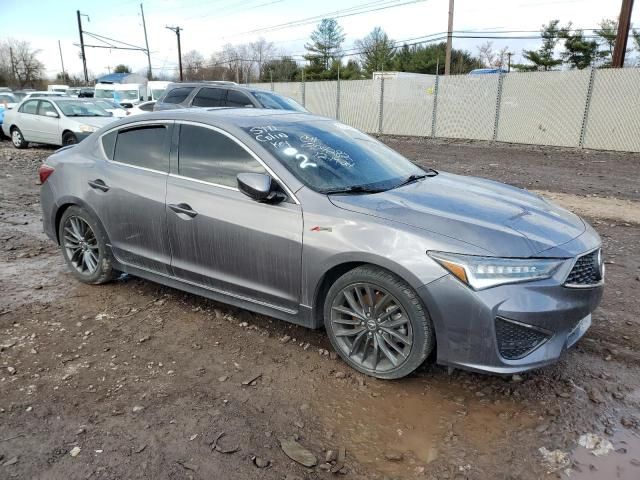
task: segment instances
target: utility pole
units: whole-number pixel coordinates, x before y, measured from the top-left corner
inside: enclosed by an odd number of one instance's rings
[[[166,26],[166,28],[176,33],[177,39],[178,53],[179,67],[179,71],[180,81],[183,81],[183,72],[181,54],[181,44],[180,35],[181,27],[177,26],[176,27],[172,27]]]
[[[140,7],[142,19],[144,34],[146,47],[146,51],[148,62],[148,79],[151,80],[152,78],[152,71],[149,46],[147,35],[146,25],[143,7],[143,3],[140,3]]]
[[[66,80],[66,76],[63,58],[61,47],[61,43],[59,39],[58,41],[59,49],[61,63],[62,71],[62,77],[65,82]]]
[[[508,67],[507,72],[509,73],[511,70],[511,60],[513,53],[511,52],[507,52],[508,60]]]
[[[618,24],[616,39],[612,59],[612,67],[617,68],[621,68],[624,66],[624,62],[627,45],[632,10],[634,0],[622,0],[622,2]]]
[[[86,61],[85,49],[83,36],[83,32],[81,18],[81,14],[79,10],[77,10],[77,18],[81,50],[81,55],[83,63],[83,70],[84,74],[85,84],[88,84],[88,75]]]
[[[452,41],[453,24],[454,6],[454,0],[449,0],[448,24],[447,37],[446,49],[445,68],[445,75],[450,75],[451,63]]]

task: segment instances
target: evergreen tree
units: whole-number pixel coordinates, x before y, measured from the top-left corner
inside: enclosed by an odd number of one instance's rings
[[[601,54],[601,57],[606,58],[606,63],[610,63],[612,59],[613,51],[617,35],[618,25],[617,20],[603,19],[600,23],[600,28],[595,30],[594,29],[594,34],[599,37],[601,41],[601,45],[604,49]]]
[[[570,24],[561,30],[560,35],[564,42],[565,49],[562,53],[563,60],[569,64],[572,68],[581,69],[587,68],[593,65],[596,60],[601,57],[598,50],[598,44],[596,40],[586,40],[584,33],[581,29],[571,31],[571,24]]]
[[[371,74],[375,71],[380,71],[389,70],[392,68],[395,51],[394,43],[387,35],[381,27],[375,27],[367,36],[362,39],[355,42],[355,46],[360,52],[360,56],[362,67],[366,73]]]
[[[548,25],[543,25],[541,30],[542,46],[537,50],[523,50],[523,57],[533,65],[519,65],[515,66],[520,70],[528,70],[532,71],[541,70],[548,71],[561,64],[562,60],[554,57],[554,51],[557,44],[560,39],[560,35],[559,20],[551,20]]]
[[[342,44],[345,38],[342,27],[332,18],[324,18],[311,34],[311,43],[305,44],[305,48],[309,53],[305,55],[305,59],[309,60],[313,66],[320,67],[324,70],[328,70],[332,60],[340,57]]]

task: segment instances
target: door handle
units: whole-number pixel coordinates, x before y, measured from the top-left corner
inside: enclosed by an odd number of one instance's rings
[[[175,212],[179,214],[184,214],[192,218],[196,216],[198,213],[191,208],[188,204],[184,203],[179,203],[181,204],[169,204],[168,207]]]
[[[104,181],[100,179],[96,179],[96,180],[89,181],[88,183],[91,188],[100,190],[104,192],[108,192],[109,188],[104,182]]]

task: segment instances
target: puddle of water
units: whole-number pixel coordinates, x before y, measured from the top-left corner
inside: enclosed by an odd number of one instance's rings
[[[612,441],[615,450],[607,455],[597,457],[584,447],[578,447],[573,453],[573,462],[574,466],[569,476],[565,475],[562,477],[577,480],[640,480],[640,436],[628,431],[617,432]],[[627,453],[622,453],[624,449]]]
[[[437,380],[425,378],[413,378],[378,385],[354,395],[350,387],[340,391],[324,390],[328,397],[322,402],[320,419],[335,433],[337,438],[360,463],[371,466],[381,473],[391,475],[411,474],[418,465],[424,466],[434,461],[444,453],[445,443],[454,436],[479,452],[489,452],[496,448],[496,440],[505,438],[505,433],[533,424],[536,420],[518,411],[511,406],[482,403],[461,389],[459,396],[445,397],[441,392],[446,391],[450,394],[455,388],[449,384],[440,389],[436,384]],[[403,462],[388,461],[384,455],[388,453],[403,454]],[[380,395],[372,397],[372,392]]]

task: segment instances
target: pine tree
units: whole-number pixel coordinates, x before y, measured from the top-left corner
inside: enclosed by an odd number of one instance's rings
[[[537,50],[523,50],[523,57],[534,65],[520,65],[516,68],[523,70],[541,70],[548,71],[563,63],[561,59],[554,58],[554,51],[557,44],[560,39],[560,35],[559,20],[551,20],[548,25],[543,25],[541,31],[541,36],[543,43],[541,47]]]
[[[332,60],[340,57],[341,51],[341,46],[345,38],[342,27],[332,18],[324,18],[311,34],[311,43],[305,44],[305,48],[309,53],[305,55],[305,59],[309,60],[313,66],[319,66],[325,70],[329,70]]]

